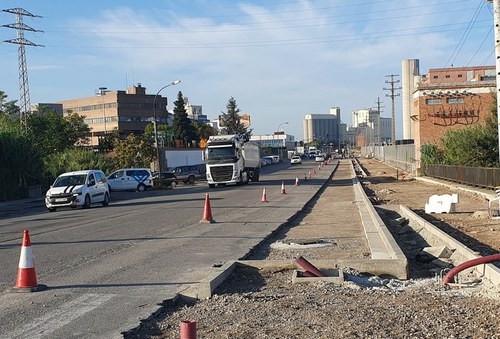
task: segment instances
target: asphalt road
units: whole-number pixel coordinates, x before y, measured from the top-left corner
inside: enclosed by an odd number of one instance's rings
[[[48,213],[39,201],[22,201],[0,205],[0,338],[120,338],[123,332],[132,329],[158,309],[163,301],[196,284],[210,274],[212,267],[245,256],[249,250],[300,210],[318,191],[334,169],[333,163],[305,182],[303,177],[318,164],[307,160],[301,165],[291,166],[285,163],[264,168],[260,182],[238,187],[234,186],[208,189],[205,182],[177,187],[172,190],[156,190],[144,192],[113,192],[111,204],[107,207],[95,205],[89,209],[61,209],[54,213]],[[23,229],[29,229],[38,282],[49,287],[44,291],[29,293],[12,292],[16,276]],[[203,213],[205,193],[209,193],[212,214],[216,224],[199,223]],[[269,203],[261,203],[261,197],[264,186]],[[285,181],[287,194],[281,194],[281,181]],[[300,186],[293,186],[296,176],[302,181]]]

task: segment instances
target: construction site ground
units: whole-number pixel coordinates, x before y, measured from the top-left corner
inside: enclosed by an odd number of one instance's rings
[[[354,269],[344,268],[346,281],[341,286],[322,282],[307,284],[291,284],[292,271],[288,269],[239,267],[215,292],[211,298],[195,301],[180,300],[166,302],[161,313],[146,322],[138,329],[125,334],[125,338],[179,338],[179,322],[187,320],[196,321],[198,338],[356,338],[500,338],[500,291],[498,286],[482,286],[479,282],[474,288],[446,289],[440,285],[439,273],[441,268],[421,257],[422,240],[412,232],[406,232],[397,221],[400,204],[404,205],[482,255],[498,253],[500,248],[500,221],[488,217],[488,202],[483,196],[437,184],[423,182],[377,160],[361,158],[360,163],[367,176],[361,179],[365,190],[380,216],[407,257],[410,279],[403,280],[361,275]],[[323,192],[299,215],[272,237],[264,242],[246,259],[261,260],[275,260],[292,259],[300,254],[309,259],[342,258],[367,258],[371,254],[361,235],[362,229],[344,234],[342,218],[332,216],[331,209],[353,214],[352,199],[346,186],[346,194],[332,194],[328,181]],[[454,213],[424,214],[424,205],[432,194],[459,194],[459,200]],[[316,239],[329,240],[331,245],[317,249],[275,248],[276,244]]]

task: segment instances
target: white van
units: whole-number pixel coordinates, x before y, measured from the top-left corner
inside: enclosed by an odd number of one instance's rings
[[[110,191],[129,190],[145,191],[146,190],[152,188],[153,184],[151,170],[146,168],[129,168],[127,169],[121,169],[113,172],[108,176],[107,180]]]
[[[74,208],[81,206],[88,209],[92,203],[102,203],[103,207],[109,205],[109,192],[104,173],[99,170],[85,170],[83,171],[78,171],[61,174],[54,182],[46,193],[45,202],[46,206],[50,212],[54,212],[58,207],[69,207]]]

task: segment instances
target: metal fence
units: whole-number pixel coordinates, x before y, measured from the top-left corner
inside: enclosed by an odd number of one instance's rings
[[[381,146],[372,146],[362,147],[361,151],[363,156],[370,157],[374,157],[396,168],[421,176],[426,176],[456,182],[462,184],[493,189],[500,186],[500,168],[475,167],[427,164],[421,164],[415,160],[415,148],[413,144],[405,145]]]
[[[500,168],[473,167],[444,165],[422,164],[421,169],[422,175],[452,181],[463,184],[480,187],[490,188],[494,189],[495,187],[500,186]]]
[[[361,152],[363,156],[374,157],[392,166],[397,168],[414,174],[419,166],[415,160],[415,148],[414,144],[406,144],[404,145],[378,146],[366,146],[361,148]]]

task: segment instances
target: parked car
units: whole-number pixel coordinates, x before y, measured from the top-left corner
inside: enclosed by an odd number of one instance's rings
[[[181,182],[193,184],[197,179],[201,179],[205,177],[205,174],[201,172],[201,170],[197,167],[199,166],[191,165],[188,165],[184,166],[178,166],[174,168],[170,168],[168,172],[174,173],[178,180],[183,181]]]
[[[302,162],[302,158],[300,156],[296,155],[295,155],[291,157],[291,164],[301,164]]]
[[[163,172],[160,177],[161,179],[161,185],[164,186],[171,187],[175,187],[178,183],[178,179],[176,175],[172,172]],[[153,175],[153,180],[157,180],[158,178],[158,173],[155,173],[154,177]]]
[[[320,155],[316,155],[315,160],[315,162],[322,162],[326,159],[325,158],[323,154],[318,154]]]
[[[45,204],[49,211],[53,212],[62,207],[68,207],[75,208],[79,206],[85,208],[89,208],[91,204],[100,203],[104,206],[108,206],[110,197],[109,190],[104,173],[99,170],[85,170],[83,171],[78,171],[65,173],[58,176],[47,192],[45,198]]]
[[[129,190],[145,191],[146,190],[152,188],[152,174],[150,169],[144,168],[128,168],[126,169],[121,169],[113,172],[109,175],[107,179],[110,191]]]

